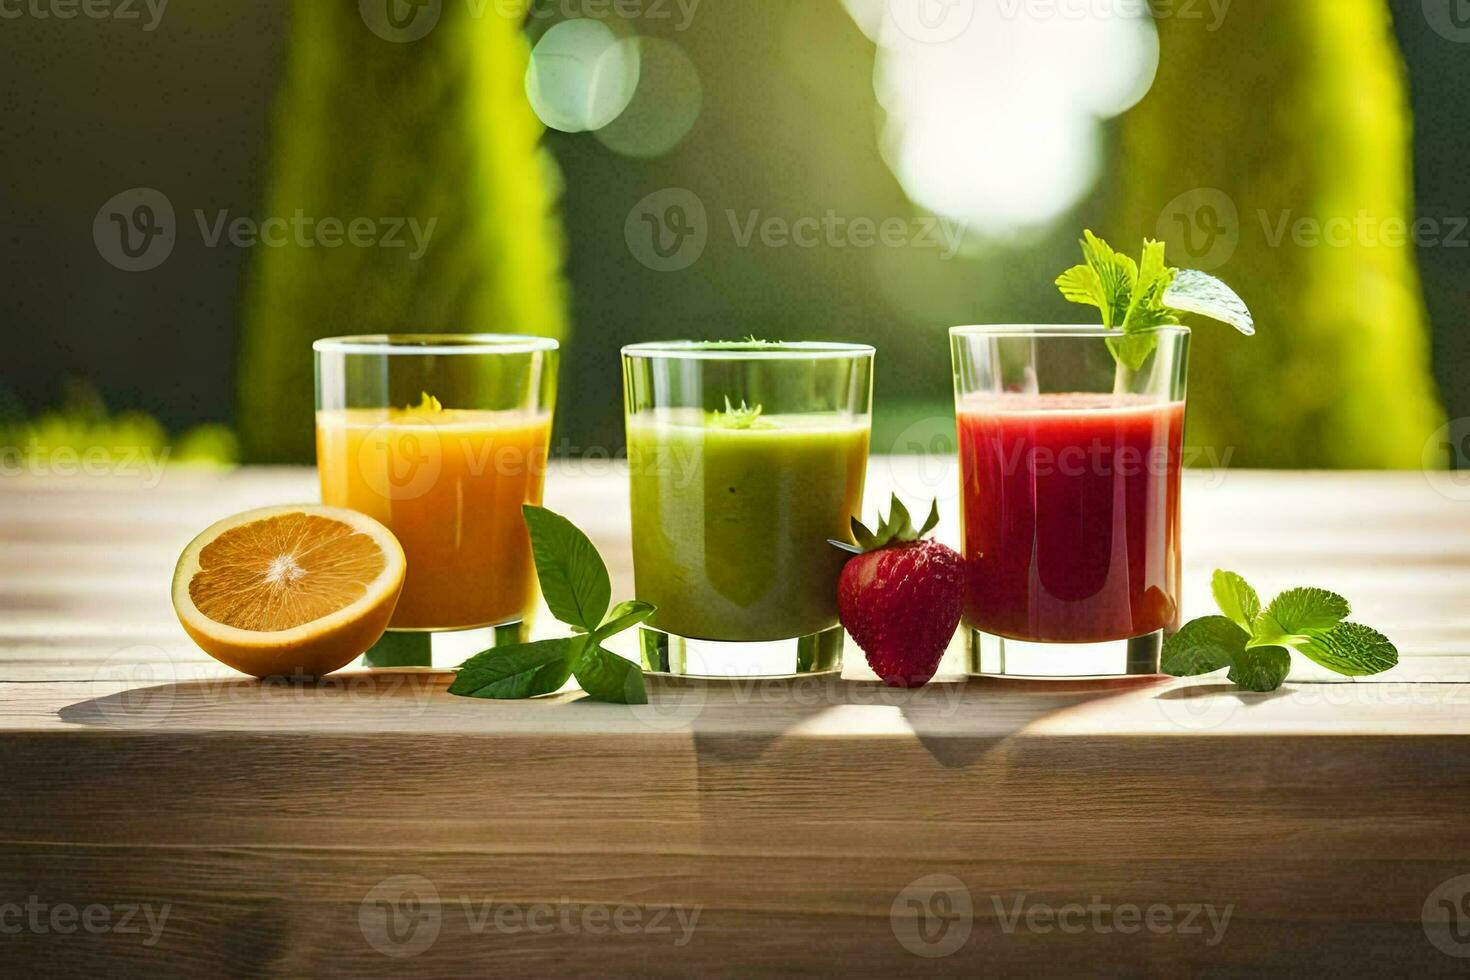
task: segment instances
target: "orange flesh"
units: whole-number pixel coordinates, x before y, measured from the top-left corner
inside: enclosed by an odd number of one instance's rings
[[[244,630],[268,632],[286,630],[320,619],[362,598],[367,588],[382,572],[387,562],[377,542],[342,522],[310,514],[290,513],[259,520],[225,531],[200,551],[200,567],[189,583],[189,595],[197,610],[212,621]]]

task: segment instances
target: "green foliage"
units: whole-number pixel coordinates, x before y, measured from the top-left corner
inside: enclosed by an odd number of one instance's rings
[[[141,474],[168,464],[231,465],[238,459],[238,447],[233,431],[217,423],[195,426],[173,439],[159,421],[140,411],[110,412],[97,391],[81,381],[66,380],[60,406],[29,419],[7,395],[0,398],[0,447],[8,451],[8,461],[27,472],[62,474],[82,473]]]
[[[525,3],[474,5],[443,3],[437,25],[419,40],[393,44],[366,28],[356,3],[297,0],[292,7],[286,66],[272,121],[272,152],[263,215],[289,218],[299,209],[312,218],[414,218],[424,227],[435,221],[422,256],[412,260],[412,238],[406,248],[288,244],[255,249],[247,290],[239,366],[239,423],[246,457],[253,461],[311,461],[313,452],[312,339],[332,335],[384,332],[511,332],[561,336],[566,326],[565,291],[560,272],[563,250],[554,210],[558,179],[554,165],[539,145],[541,130],[523,95],[528,46],[521,28]]]
[[[1238,466],[1408,468],[1420,467],[1423,445],[1443,418],[1429,370],[1425,315],[1412,243],[1397,247],[1355,231],[1346,245],[1305,245],[1289,231],[1278,240],[1282,220],[1351,221],[1366,213],[1377,236],[1393,221],[1412,221],[1409,115],[1403,74],[1384,0],[1293,0],[1233,5],[1217,31],[1198,19],[1160,18],[1162,64],[1150,95],[1123,119],[1123,171],[1117,184],[1113,227],[1167,237],[1174,265],[1193,266],[1217,245],[1208,270],[1233,283],[1248,301],[1262,332],[1248,345],[1220,332],[1196,331],[1193,340],[1190,441],[1201,446],[1234,447]],[[1216,230],[1230,235],[1230,215],[1220,212],[1221,193],[1238,212],[1239,245],[1226,261]],[[1210,206],[1168,208],[1181,198]]]
[[[637,600],[621,601],[609,611],[610,581],[606,565],[590,539],[566,518],[538,506],[523,505],[539,580],[548,607],[556,617],[574,631],[574,636],[489,649],[462,663],[448,693],[462,696],[505,701],[554,693],[573,675],[591,700],[622,704],[648,703],[642,670],[638,665],[605,649],[602,645],[609,638],[648,619],[657,609],[651,604]]]
[[[1179,271],[1166,264],[1164,243],[1145,238],[1141,263],[1115,250],[1088,229],[1081,243],[1085,263],[1068,270],[1055,282],[1066,299],[1074,303],[1096,306],[1101,310],[1103,326],[1124,331],[1125,337],[1108,339],[1108,347],[1119,364],[1135,371],[1140,369],[1157,344],[1156,335],[1147,332],[1160,326],[1178,324],[1180,320],[1164,304],[1164,295]]]

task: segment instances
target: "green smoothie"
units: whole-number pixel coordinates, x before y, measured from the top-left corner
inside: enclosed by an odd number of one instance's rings
[[[677,635],[699,639],[743,642],[791,639],[837,626],[836,585],[845,557],[828,539],[850,540],[850,518],[860,513],[869,443],[869,420],[833,413],[764,416],[755,411],[726,413],[676,409],[640,412],[627,420],[631,489],[632,532],[637,596],[659,607],[650,625]]]

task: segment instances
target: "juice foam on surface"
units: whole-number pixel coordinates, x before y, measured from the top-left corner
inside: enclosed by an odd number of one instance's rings
[[[404,429],[477,430],[520,429],[549,423],[550,413],[518,410],[481,410],[447,409],[428,411],[393,407],[389,408],[357,408],[317,411],[316,416],[318,426],[348,429],[371,429],[386,425]]]
[[[627,417],[628,428],[655,430],[664,429],[689,430],[737,434],[839,432],[867,432],[870,428],[870,421],[866,418],[835,412],[824,412],[759,415],[750,426],[726,424],[712,418],[713,414],[694,408],[669,408],[639,412]]]
[[[992,395],[973,395],[961,400],[958,414],[1022,415],[1060,413],[1075,414],[1149,414],[1170,406],[1182,406],[1183,402],[1166,401],[1153,396],[1133,394],[1093,393],[1004,393]]]

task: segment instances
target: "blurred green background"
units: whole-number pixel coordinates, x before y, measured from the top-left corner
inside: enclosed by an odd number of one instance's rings
[[[617,452],[622,443],[617,349],[626,342],[677,337],[856,340],[879,346],[875,451],[944,451],[952,438],[946,327],[958,323],[1087,321],[1050,284],[1075,258],[1084,225],[1134,253],[1144,235],[1167,239],[1171,264],[1204,268],[1232,282],[1255,309],[1261,335],[1249,341],[1211,323],[1198,327],[1189,441],[1238,466],[1368,468],[1470,465],[1470,205],[1462,172],[1470,141],[1470,28],[1455,0],[1156,0],[1150,12],[1126,0],[550,0],[268,0],[252,5],[111,5],[66,18],[44,2],[2,25],[3,257],[12,285],[0,298],[8,344],[0,365],[0,445],[174,445],[173,459],[311,460],[310,338],[387,330],[540,332],[566,340],[557,436],[559,453]]]

